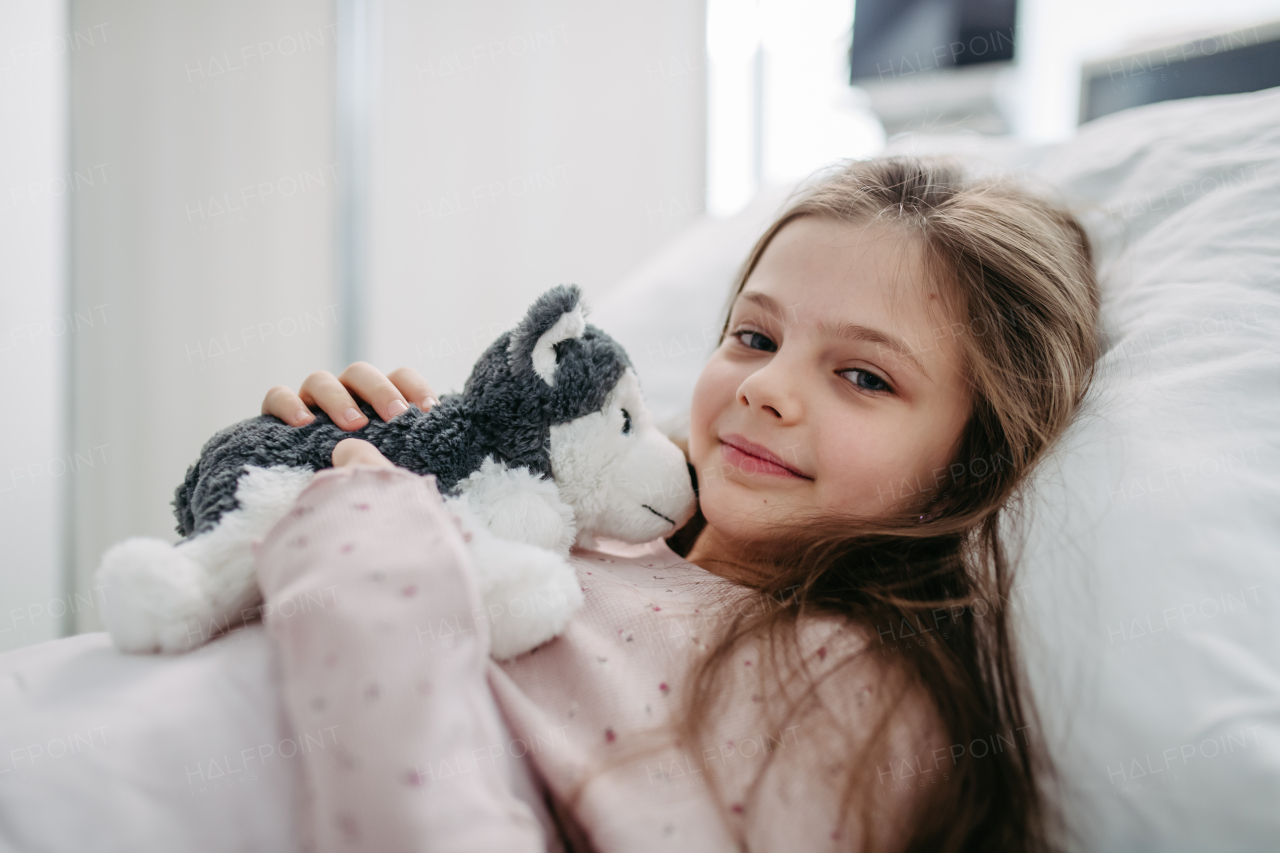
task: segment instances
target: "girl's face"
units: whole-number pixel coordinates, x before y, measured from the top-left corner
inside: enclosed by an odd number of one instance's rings
[[[727,334],[702,371],[692,399],[689,452],[698,473],[700,504],[712,536],[699,539],[739,542],[757,537],[763,523],[784,523],[802,511],[822,510],[870,516],[884,514],[905,497],[918,506],[945,489],[948,467],[971,409],[954,328],[943,315],[937,287],[927,278],[917,243],[892,227],[852,225],[805,215],[785,225],[769,244],[731,309]]]

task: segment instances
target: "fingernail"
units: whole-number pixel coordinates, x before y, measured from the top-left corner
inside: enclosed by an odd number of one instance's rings
[[[393,417],[405,411],[407,411],[408,407],[403,401],[397,399],[392,402],[389,407],[392,418]]]
[[[346,422],[350,423],[355,422],[363,417],[361,413],[355,408],[350,408],[345,413]]]
[[[297,411],[294,416],[296,422],[301,423],[311,421],[314,417],[310,411],[304,408]]]
[[[428,396],[424,402],[425,406],[424,411],[433,407],[440,402],[436,398],[432,396]]]

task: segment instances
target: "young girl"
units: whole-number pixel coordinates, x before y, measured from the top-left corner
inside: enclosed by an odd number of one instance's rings
[[[743,267],[718,348],[704,366],[692,399],[686,452],[696,473],[701,511],[678,535],[639,547],[573,552],[588,603],[563,636],[511,662],[483,664],[484,628],[479,622],[468,666],[444,672],[440,657],[455,647],[434,619],[474,603],[460,552],[440,546],[457,538],[430,480],[389,466],[370,444],[347,439],[299,502],[299,509],[265,541],[258,559],[268,599],[336,578],[362,616],[344,618],[341,607],[312,610],[306,641],[281,619],[267,627],[281,648],[290,714],[316,713],[311,693],[366,697],[378,672],[375,700],[399,703],[395,724],[346,722],[348,762],[390,768],[341,785],[342,766],[308,768],[314,838],[357,847],[395,823],[404,849],[486,849],[657,850],[1041,850],[1058,845],[1049,766],[1015,657],[1008,605],[1012,571],[998,528],[1028,475],[1072,419],[1088,389],[1097,352],[1099,298],[1085,232],[1065,209],[1001,182],[968,182],[949,164],[896,158],[848,163],[804,187],[755,245]],[[349,394],[368,400],[383,418],[436,402],[423,378],[403,367],[388,377],[360,362],[342,374],[312,373],[297,394],[280,386],[268,392],[262,410],[299,426],[317,405],[350,430],[365,425]],[[544,843],[528,810],[503,795],[497,757],[530,760],[546,793],[552,821]],[[411,615],[359,593],[367,573],[394,573],[402,593],[426,583],[433,601]],[[432,652],[404,661],[372,643],[374,635],[401,636],[409,622]],[[468,760],[429,762],[397,777],[408,753],[440,755],[491,736]],[[498,733],[481,696],[485,674],[512,737]],[[326,545],[285,551],[309,516]],[[344,538],[365,556],[357,565],[323,550]],[[469,788],[445,782],[465,769],[486,780]],[[430,788],[417,801],[393,786]],[[478,820],[511,834],[484,836]]]

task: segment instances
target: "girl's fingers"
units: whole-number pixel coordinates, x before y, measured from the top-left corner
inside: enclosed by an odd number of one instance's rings
[[[408,410],[410,401],[425,412],[437,403],[434,393],[423,377],[414,369],[405,367],[397,370],[389,377],[366,362],[354,362],[337,377],[327,371],[318,371],[307,376],[297,394],[286,386],[275,386],[268,391],[262,406],[262,414],[270,414],[293,426],[303,426],[315,420],[308,407],[320,407],[342,430],[353,431],[368,425],[368,419],[360,410],[356,402],[357,397],[370,403],[385,422]]]
[[[337,443],[332,451],[331,460],[334,467],[339,468],[357,465],[367,465],[375,467],[394,467],[392,463],[371,443],[362,439],[354,438],[348,438]]]
[[[408,401],[418,406],[421,411],[425,412],[438,403],[433,391],[422,376],[414,368],[400,367],[386,377],[395,385]]]
[[[327,413],[334,423],[345,431],[352,431],[368,425],[368,420],[358,408],[354,399],[340,380],[327,371],[318,371],[309,375],[304,381],[298,394],[302,402],[309,406],[317,406]]]
[[[280,385],[269,389],[263,401],[261,413],[275,416],[286,423],[295,426],[302,426],[314,421],[314,416],[295,392],[286,386]]]
[[[358,397],[370,403],[384,421],[389,421],[409,408],[407,399],[390,379],[379,370],[366,362],[358,361],[348,366],[337,379]]]

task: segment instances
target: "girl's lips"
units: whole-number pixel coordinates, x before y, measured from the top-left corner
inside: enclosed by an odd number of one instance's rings
[[[758,456],[730,442],[736,437],[720,438],[721,445],[720,450],[722,458],[731,465],[748,473],[760,473],[794,479],[811,479],[775,461]],[[747,442],[742,440],[743,444],[751,445]]]

